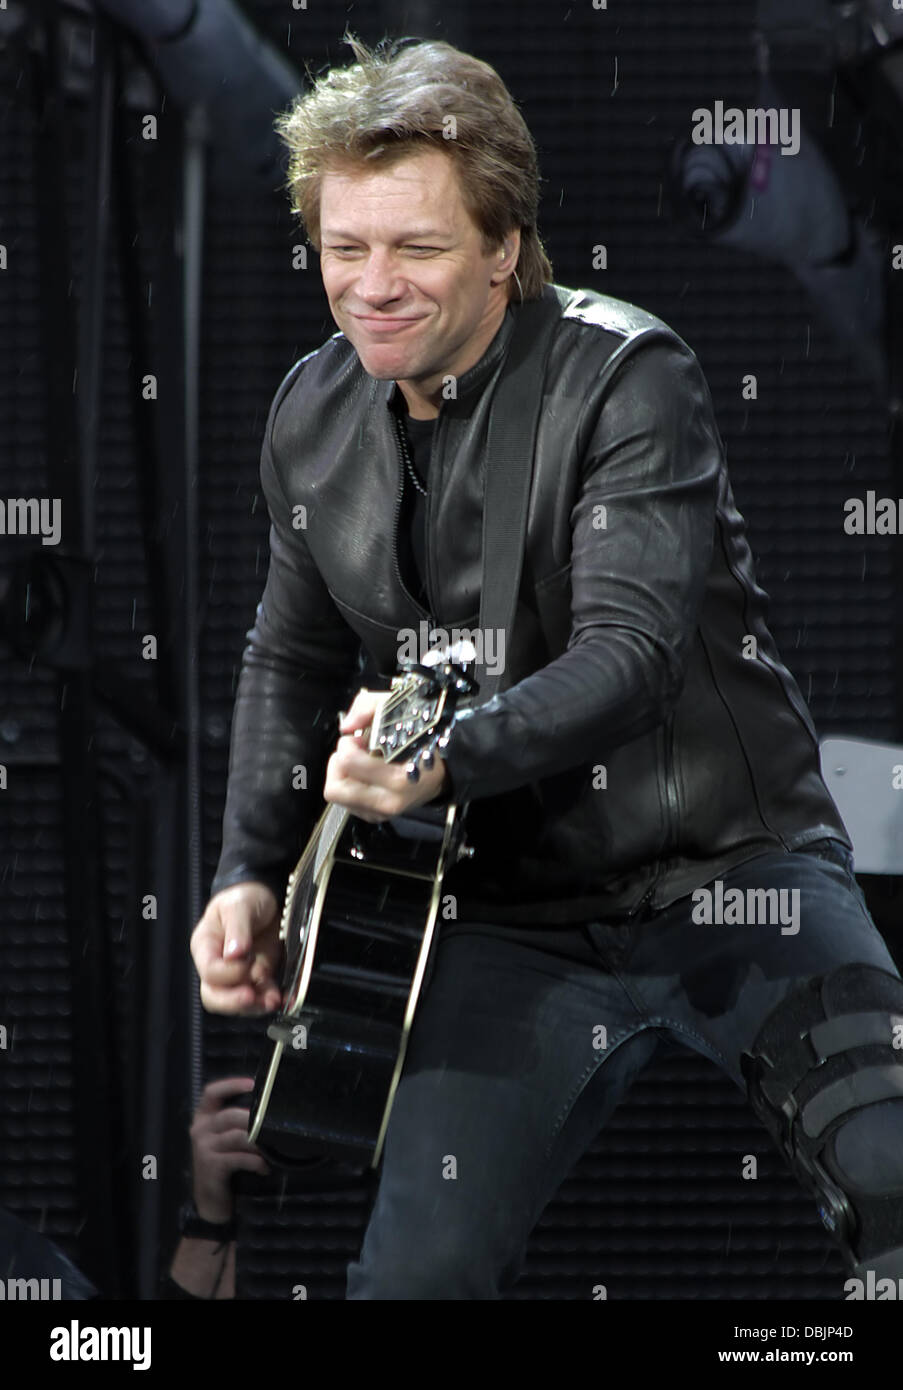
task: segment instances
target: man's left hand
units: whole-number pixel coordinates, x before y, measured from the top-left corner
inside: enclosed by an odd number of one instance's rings
[[[327,765],[324,792],[324,800],[344,806],[354,815],[370,823],[379,823],[430,801],[440,793],[447,779],[445,764],[437,753],[432,768],[421,765],[418,781],[409,781],[405,769],[409,760],[403,757],[394,762],[386,762],[382,756],[368,752],[368,731],[382,700],[378,694],[361,689],[339,725],[340,737]]]

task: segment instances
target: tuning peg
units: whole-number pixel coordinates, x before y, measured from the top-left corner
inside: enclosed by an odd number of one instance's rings
[[[432,747],[428,745],[422,752],[420,760],[427,769],[431,769],[434,763],[435,759]]]
[[[420,775],[419,767],[415,756],[406,768],[406,772],[408,780],[415,782],[419,781]]]

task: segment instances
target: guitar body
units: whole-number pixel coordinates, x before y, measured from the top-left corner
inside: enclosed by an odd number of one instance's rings
[[[334,804],[326,807],[288,884],[280,933],[286,949],[282,1008],[266,1031],[273,1045],[259,1067],[251,1100],[249,1137],[269,1160],[281,1166],[310,1166],[312,1160],[330,1158],[365,1167],[377,1167],[416,1009],[428,978],[436,943],[444,874],[449,866],[469,851],[463,844],[464,812],[453,804],[440,809],[424,806],[393,820],[371,825]],[[446,690],[427,719],[426,707],[408,700],[404,708],[421,747],[425,724],[431,723],[434,747],[437,729],[449,727]],[[371,751],[388,738],[373,729]],[[387,724],[402,751],[398,732],[407,724]],[[398,714],[399,696],[389,696],[391,713]]]

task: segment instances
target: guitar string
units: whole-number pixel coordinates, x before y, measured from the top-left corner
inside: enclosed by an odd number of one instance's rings
[[[387,715],[394,711],[397,706],[403,703],[410,698],[410,692],[406,692],[403,688],[395,693],[390,693],[379,714],[380,725],[384,723]]]
[[[410,698],[410,694],[403,691],[399,691],[394,694],[390,694],[384,705],[380,714],[380,720],[383,721],[386,715],[394,710],[396,706],[404,702]]]
[[[392,712],[396,705],[403,703],[407,697],[402,691],[395,698],[391,698],[386,701],[380,716],[380,724],[385,724],[386,715]]]

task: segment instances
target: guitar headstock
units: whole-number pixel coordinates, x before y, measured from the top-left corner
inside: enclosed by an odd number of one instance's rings
[[[468,641],[458,641],[453,646],[429,651],[422,662],[403,661],[371,726],[370,751],[381,754],[388,762],[409,757],[407,775],[413,782],[419,779],[421,763],[426,769],[432,766],[436,750],[446,746],[459,701],[475,693],[479,686],[468,672],[476,658],[475,647]]]

